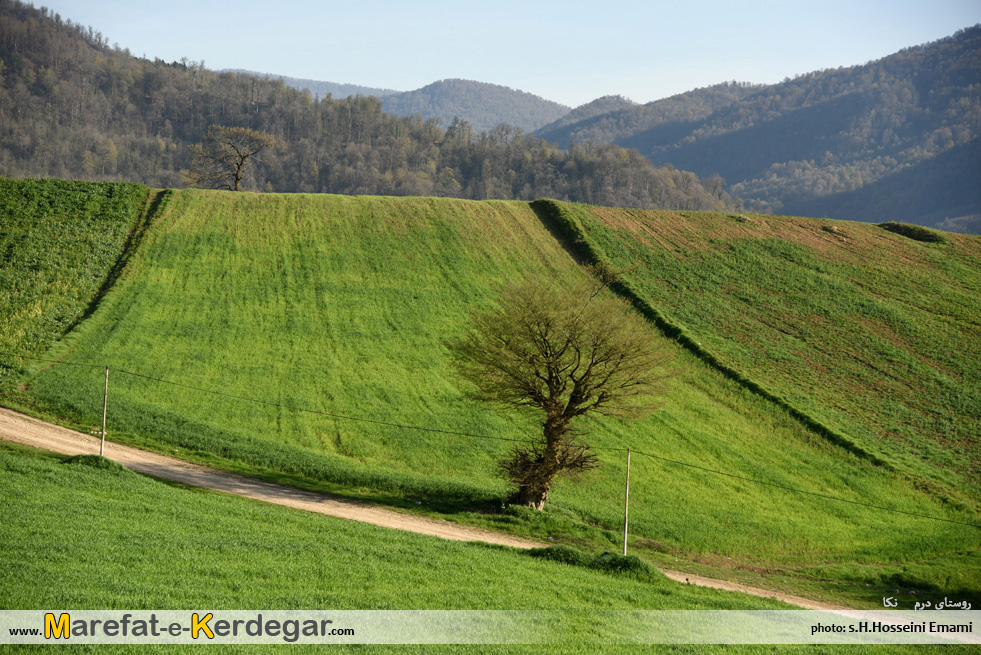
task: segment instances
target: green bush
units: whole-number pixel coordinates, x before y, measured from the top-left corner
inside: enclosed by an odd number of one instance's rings
[[[593,558],[587,553],[572,547],[564,545],[558,545],[549,547],[529,549],[528,554],[533,557],[567,564],[573,566],[590,567]]]
[[[122,464],[100,455],[84,454],[70,457],[62,463],[69,465],[79,465],[104,470],[109,470],[119,472],[129,472]]]
[[[879,223],[879,227],[891,232],[922,242],[945,243],[945,239],[941,233],[921,226],[912,224],[895,222]]]
[[[609,552],[605,552],[594,559],[590,566],[592,568],[611,573],[618,574],[627,574],[633,577],[644,578],[650,577],[656,571],[646,562],[635,555],[622,555]]]
[[[656,569],[636,555],[622,555],[610,552],[606,552],[595,556],[567,545],[558,545],[549,547],[528,550],[529,556],[600,571],[611,574],[626,576],[641,580],[650,580],[659,575]]]

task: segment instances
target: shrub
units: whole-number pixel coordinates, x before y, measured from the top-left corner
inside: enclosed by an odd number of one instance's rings
[[[894,222],[886,222],[878,225],[883,229],[918,241],[925,242],[944,243],[945,239],[941,233],[918,225]]]
[[[589,567],[593,558],[587,553],[571,547],[563,545],[550,546],[552,547],[530,549],[528,553],[533,557],[559,562],[575,566]]]
[[[533,557],[540,558],[604,572],[609,574],[624,575],[641,580],[649,580],[659,574],[655,568],[636,555],[624,555],[608,552],[595,556],[572,547],[563,545],[558,545],[545,548],[537,548],[527,551]]]
[[[84,454],[86,455],[78,455],[70,457],[64,461],[64,464],[73,465],[81,465],[104,470],[110,470],[120,472],[127,472],[128,470],[122,464],[99,455]]]

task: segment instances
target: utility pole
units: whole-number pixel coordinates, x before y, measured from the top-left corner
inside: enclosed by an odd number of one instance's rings
[[[628,447],[627,452],[627,461],[626,478],[625,497],[624,521],[623,544],[623,556],[627,555],[628,516],[629,502],[629,485],[630,463],[630,450]]]
[[[107,364],[106,368],[105,385],[104,402],[100,448],[100,456],[103,456],[106,432],[106,415],[108,394],[109,372],[109,367]]]

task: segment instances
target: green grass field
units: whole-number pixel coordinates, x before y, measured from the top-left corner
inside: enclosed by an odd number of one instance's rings
[[[58,456],[41,456],[26,449],[3,445],[0,456],[5,534],[2,559],[24,563],[0,572],[0,588],[5,608],[86,607],[133,609],[203,606],[220,608],[449,609],[560,609],[581,607],[618,608],[787,609],[781,602],[676,584],[657,573],[616,575],[548,561],[516,549],[450,541],[321,516],[246,499],[164,483],[125,470],[101,469]]]
[[[870,224],[787,217],[620,210],[556,203],[598,258],[614,268],[629,269],[623,278],[631,291],[718,359],[869,451],[950,495],[961,489],[969,499],[981,496],[981,302],[981,239],[970,235],[944,234],[941,242],[926,242]]]
[[[132,610],[170,608],[252,609],[484,609],[579,610],[549,648],[480,646],[356,647],[330,646],[330,652],[528,652],[599,653],[696,652],[693,648],[618,647],[605,642],[588,610],[643,609],[787,609],[776,601],[678,584],[650,571],[611,573],[542,559],[514,549],[446,541],[288,509],[232,496],[163,483],[124,470],[100,468],[58,456],[0,443],[0,496],[4,538],[0,542],[0,561],[19,564],[0,567],[0,594],[3,609],[92,608]],[[854,648],[786,649],[780,652],[855,653]],[[754,647],[701,647],[698,652],[759,652]],[[101,646],[99,652],[130,651],[134,648]],[[913,652],[898,646],[875,652]],[[70,652],[93,649],[61,644]],[[217,647],[220,652],[235,651],[235,647]]]
[[[141,186],[123,183],[85,183],[54,180],[8,180],[0,178],[0,331],[0,351],[22,355],[40,355],[83,317],[123,253],[126,242],[146,204],[148,190]],[[11,372],[6,357],[0,360],[0,385]]]
[[[620,537],[625,464],[622,447],[738,476],[916,514],[978,524],[979,497],[971,484],[939,490],[937,481],[967,479],[959,464],[944,468],[934,458],[893,472],[834,445],[771,402],[725,376],[671,340],[679,371],[659,413],[634,425],[606,419],[583,424],[604,462],[600,471],[558,484],[545,514],[499,510],[507,488],[493,473],[507,442],[382,425],[378,422],[517,439],[536,429],[533,418],[477,405],[465,397],[465,385],[452,374],[444,341],[464,331],[469,310],[491,302],[502,283],[523,276],[538,276],[558,285],[586,274],[527,203],[441,199],[239,194],[181,190],[153,212],[153,221],[95,312],[47,352],[47,357],[85,366],[5,363],[17,367],[17,381],[3,387],[3,403],[88,429],[101,423],[103,366],[110,365],[109,437],[114,439],[266,477],[442,514],[447,518],[580,545],[588,550],[615,549]],[[978,529],[795,493],[635,454],[631,471],[631,549],[657,561],[692,560],[721,568],[780,572],[804,578],[846,580],[856,588],[853,601],[873,605],[888,588],[979,596]],[[963,296],[969,316],[977,302]],[[51,261],[51,276],[66,263]],[[899,446],[883,453],[898,458]]]

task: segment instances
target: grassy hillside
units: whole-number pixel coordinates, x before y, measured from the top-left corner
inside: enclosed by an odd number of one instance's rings
[[[83,317],[102,286],[106,284],[147,203],[148,190],[144,187],[123,183],[83,183],[54,180],[9,180],[0,178],[0,331],[0,352],[34,355],[41,354]],[[9,374],[8,361],[0,359],[0,384]]]
[[[225,495],[165,484],[124,470],[105,469],[0,443],[0,492],[5,539],[0,540],[1,561],[20,563],[0,569],[0,609],[98,608],[103,609],[215,608],[228,609],[489,609],[566,610],[588,609],[788,609],[782,602],[681,585],[641,566],[619,574],[551,561],[514,549],[449,541],[326,517]],[[597,616],[583,613],[580,621],[572,621],[554,638],[572,653],[624,652],[606,645]],[[371,652],[431,652],[433,647],[375,647]],[[514,648],[472,646],[461,652],[514,652]],[[331,646],[331,652],[366,652],[361,646]],[[539,646],[518,651],[538,653]]]
[[[578,205],[556,204],[574,231],[580,231],[596,257],[614,267],[636,266],[623,277],[630,290],[708,353],[872,454],[883,458],[943,496],[978,499],[981,473],[981,306],[977,300],[981,285],[981,238],[919,231],[942,242],[922,241],[872,225],[784,217],[606,210]]]
[[[149,610],[162,608],[375,610],[397,609],[492,610],[560,610],[569,618],[550,636],[547,651],[541,646],[305,646],[311,650],[347,653],[635,653],[640,652],[759,653],[759,646],[660,647],[616,645],[609,642],[625,635],[595,610],[724,609],[787,609],[777,601],[678,584],[640,566],[617,573],[552,561],[515,549],[457,542],[400,532],[156,481],[121,469],[102,468],[97,461],[63,457],[0,443],[0,493],[5,537],[0,542],[1,561],[19,564],[0,568],[0,609],[83,608]],[[145,652],[146,646],[98,646],[98,652]],[[874,653],[911,653],[913,647],[879,646]],[[217,652],[254,652],[255,646],[216,646]],[[857,647],[818,647],[821,653],[854,653]],[[90,652],[93,648],[62,643],[66,652]],[[778,652],[815,652],[815,648],[777,647]],[[940,647],[918,646],[916,652],[940,652]],[[29,649],[10,645],[0,651],[21,652]]]
[[[0,581],[4,608],[69,607],[136,608],[189,606],[362,609],[484,609],[603,607],[607,608],[786,609],[784,603],[675,584],[661,575],[640,569],[617,576],[588,568],[558,564],[517,549],[452,541],[367,525],[157,481],[122,469],[100,468],[75,458],[41,455],[16,446],[0,445],[0,478],[8,536],[0,547],[5,561],[23,561],[32,554],[40,560],[23,568],[5,570]],[[169,584],[179,559],[183,585]],[[133,542],[155,545],[138,554],[129,550]],[[222,569],[221,580],[211,575],[214,566]],[[146,508],[168,508],[165,512],[146,512]],[[505,568],[510,574],[504,578],[494,574]],[[547,593],[537,587],[545,579]],[[213,527],[201,532],[202,523]]]
[[[444,340],[464,330],[469,310],[491,301],[502,282],[521,276],[537,276],[559,284],[585,274],[527,203],[440,199],[252,194],[181,191],[159,213],[98,310],[48,355],[84,365],[24,369],[24,390],[7,385],[4,401],[87,427],[101,423],[103,365],[110,365],[109,437],[266,476],[289,476],[321,488],[443,511],[463,520],[599,547],[616,545],[622,518],[624,447],[740,477],[730,477],[635,455],[631,472],[631,527],[633,547],[654,557],[683,557],[756,570],[778,568],[795,574],[846,577],[874,593],[899,575],[907,588],[977,593],[977,529],[808,496],[746,482],[749,478],[912,513],[977,523],[977,496],[969,489],[942,494],[921,482],[929,475],[892,471],[833,445],[786,412],[677,347],[679,373],[660,413],[633,426],[610,420],[585,423],[590,440],[601,448],[602,469],[582,480],[561,482],[545,515],[522,512],[495,514],[506,491],[493,469],[508,443],[447,432],[519,439],[536,428],[533,418],[496,412],[465,399],[465,386],[451,374]],[[427,432],[389,424],[424,426]]]

